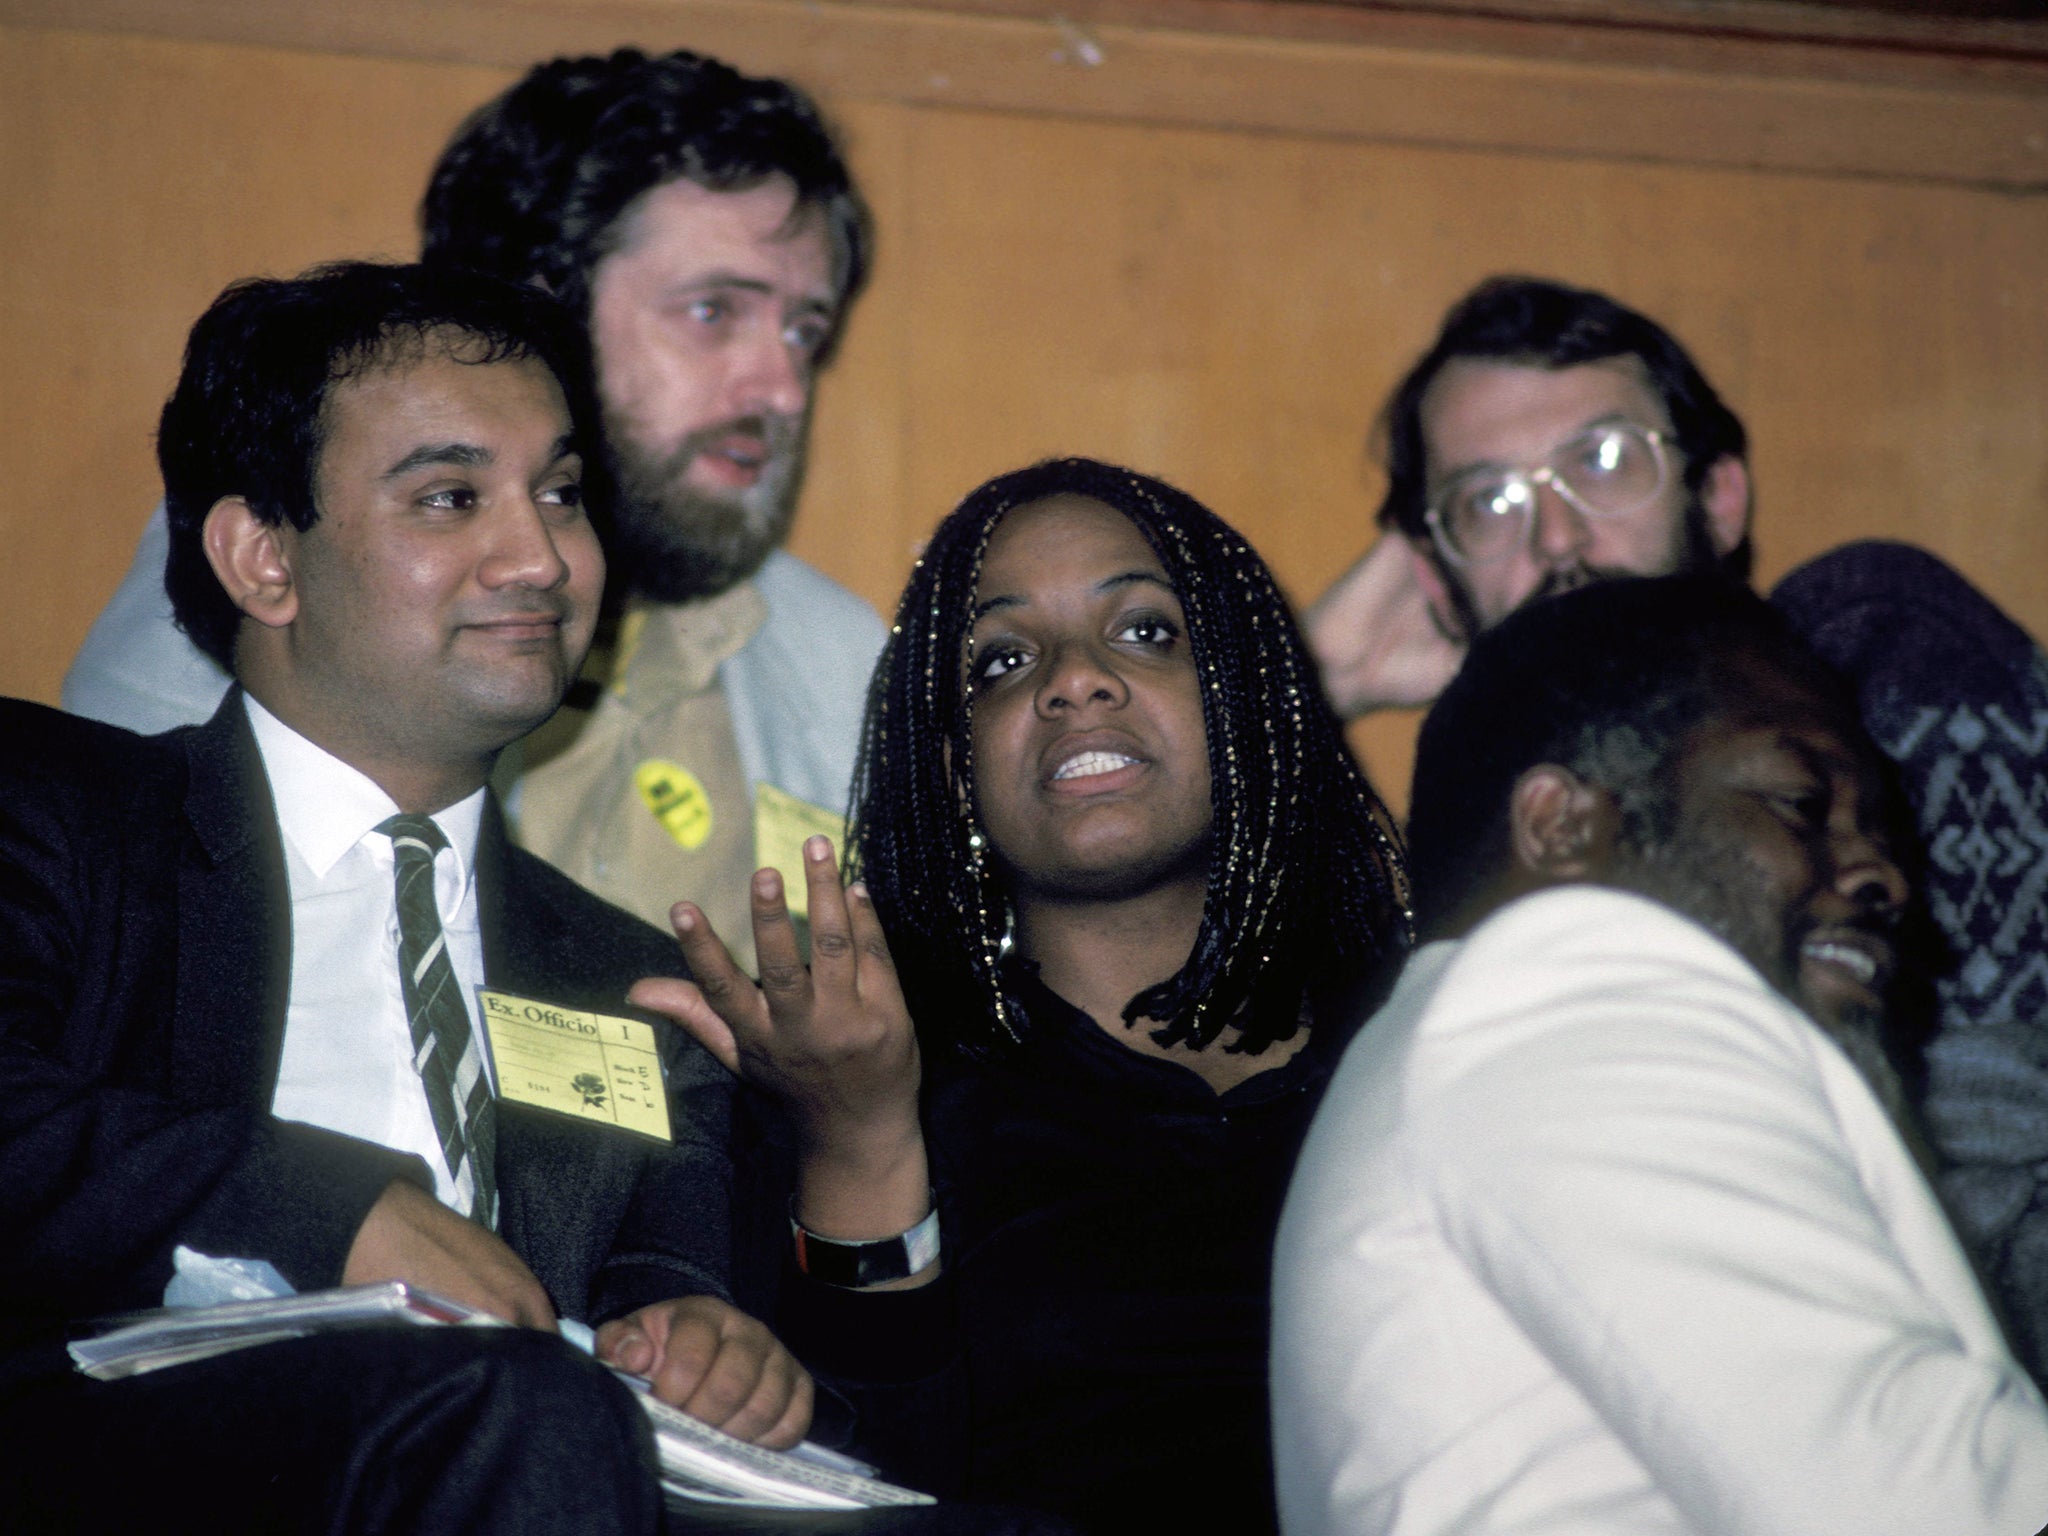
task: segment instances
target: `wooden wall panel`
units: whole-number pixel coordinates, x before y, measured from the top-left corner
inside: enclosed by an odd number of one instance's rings
[[[813,473],[794,547],[886,609],[925,531],[981,478],[1048,452],[1097,452],[1180,480],[1246,529],[1296,594],[1312,597],[1363,544],[1378,485],[1362,442],[1380,398],[1451,299],[1488,271],[1525,269],[1606,287],[1671,323],[1754,429],[1765,575],[1850,536],[1909,536],[1952,558],[2038,632],[2048,628],[2047,197],[1926,183],[1648,163],[1627,153],[1528,154],[965,109],[828,91],[882,226],[877,276],[822,397]],[[509,77],[494,68],[0,27],[0,181],[14,215],[0,238],[0,434],[33,493],[0,500],[5,621],[0,690],[50,698],[79,636],[119,574],[155,489],[147,438],[191,317],[231,277],[342,254],[411,252],[413,207],[429,163],[454,122]],[[1367,732],[1376,777],[1399,800],[1411,723],[1394,719]]]
[[[1292,585],[1307,592],[1330,572],[1333,543],[1357,544],[1379,482],[1360,451],[1365,425],[1393,377],[1428,340],[1445,305],[1490,271],[1526,270],[1602,286],[1667,320],[1754,427],[1766,574],[1856,533],[1924,538],[2037,622],[2048,617],[2048,565],[2010,558],[2039,539],[2047,330],[2041,278],[2048,203],[1961,191],[1299,142],[1276,145],[1229,135],[969,118],[931,125],[921,139],[905,252],[918,298],[910,373],[917,496],[938,499],[985,468],[1061,447],[1121,453],[1179,477],[1245,522]],[[1007,301],[994,299],[989,276],[1008,269]]]
[[[1492,16],[1491,0],[1410,0],[1392,5],[1290,0],[1081,0],[1052,9],[1041,0],[351,0],[0,0],[0,22],[520,68],[536,57],[629,41],[648,48],[697,47],[759,72],[792,75],[840,97],[1128,122],[1361,138],[1391,142],[1933,180],[2031,190],[2048,188],[2048,26],[1921,22],[1863,16],[1838,33],[1773,0],[1511,0]]]
[[[1488,272],[1521,269],[1601,286],[1667,320],[1753,427],[1760,499],[1759,568],[1766,578],[1853,536],[1913,538],[1950,558],[2036,629],[2048,628],[2048,430],[2048,309],[2042,284],[2048,201],[1860,182],[1476,154],[928,112],[917,126],[895,280],[914,294],[904,389],[908,535],[986,474],[1056,451],[1119,457],[1183,483],[1247,530],[1297,596],[1311,598],[1365,541],[1381,481],[1362,451],[1367,421],[1450,302]],[[1365,737],[1378,777],[1398,796],[1405,780],[1407,720]]]
[[[417,245],[411,213],[436,149],[462,115],[505,80],[501,72],[0,28],[0,183],[8,213],[0,237],[0,441],[22,474],[0,505],[0,612],[5,612],[0,691],[51,700],[88,623],[118,579],[157,492],[152,442],[157,413],[173,382],[189,324],[227,281],[255,273],[292,273],[318,260],[350,255],[412,255]]]

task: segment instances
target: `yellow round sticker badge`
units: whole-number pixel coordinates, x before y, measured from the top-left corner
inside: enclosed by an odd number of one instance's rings
[[[647,807],[679,846],[686,850],[699,849],[712,832],[713,811],[705,789],[694,774],[672,762],[652,758],[640,764],[634,771],[634,785]]]

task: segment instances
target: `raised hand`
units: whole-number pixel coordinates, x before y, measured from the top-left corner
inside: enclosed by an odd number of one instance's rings
[[[1321,671],[1325,694],[1339,715],[1349,719],[1377,709],[1423,705],[1433,701],[1462,665],[1466,646],[1457,636],[1459,626],[1441,576],[1405,536],[1387,531],[1304,615],[1303,630]]]
[[[740,971],[698,907],[679,902],[671,917],[696,982],[650,977],[634,985],[629,1001],[672,1018],[732,1070],[780,1102],[798,1131],[800,1156],[796,1214],[806,1228],[825,1236],[854,1242],[893,1236],[917,1224],[929,1211],[929,1176],[918,1112],[920,1067],[917,1043],[879,920],[863,886],[841,888],[829,839],[813,836],[804,848],[812,959],[806,968],[777,871],[760,869],[752,883],[752,922],[762,981],[757,985]]]

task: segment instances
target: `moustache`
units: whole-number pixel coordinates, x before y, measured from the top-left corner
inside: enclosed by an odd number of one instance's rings
[[[755,413],[694,430],[686,434],[669,457],[671,469],[680,470],[702,454],[716,450],[736,437],[757,439],[762,443],[766,462],[786,458],[802,440],[802,418],[778,414]]]
[[[555,592],[527,590],[515,605],[468,615],[463,622],[471,625],[514,624],[549,621],[564,622],[571,616],[571,604],[568,599]]]
[[[1549,567],[1531,600],[1551,597],[1592,585],[1615,580],[1631,579],[1639,574],[1626,569],[1598,567],[1575,561],[1569,565]]]

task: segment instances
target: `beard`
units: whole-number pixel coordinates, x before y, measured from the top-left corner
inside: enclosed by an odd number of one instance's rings
[[[1739,850],[1711,838],[1687,835],[1682,827],[1669,836],[1629,852],[1615,882],[1694,920],[1731,946],[1760,973],[1771,988],[1793,1004],[1831,1038],[1863,1076],[1896,1124],[1910,1123],[1902,1082],[1885,1045],[1892,1029],[1889,1011],[1844,999],[1824,1008],[1806,995],[1800,981],[1802,950],[1818,920],[1773,912],[1771,902],[1744,897],[1756,889],[1757,877]],[[1888,936],[1894,924],[1872,924]]]
[[[1790,923],[1766,902],[1745,899],[1757,879],[1739,850],[1688,834],[1681,826],[1669,836],[1632,851],[1616,882],[1701,924],[1741,954],[1775,990],[1805,1010],[1807,1006],[1798,993],[1799,952],[1808,926]]]
[[[1600,582],[1651,575],[1704,573],[1721,566],[1725,558],[1716,547],[1706,509],[1697,496],[1689,497],[1680,522],[1680,542],[1674,566],[1667,572],[1646,572],[1578,563],[1549,569],[1538,586],[1518,607]],[[1455,615],[1467,638],[1477,636],[1490,626],[1483,621],[1462,575],[1439,562]]]
[[[673,450],[656,456],[634,440],[626,421],[607,412],[606,428],[617,501],[609,554],[621,589],[656,601],[675,604],[718,594],[752,575],[786,537],[793,522],[804,464],[807,417],[763,414],[726,421],[688,434]],[[755,484],[726,494],[698,489],[687,476],[694,461],[734,434],[758,437],[767,449]]]

